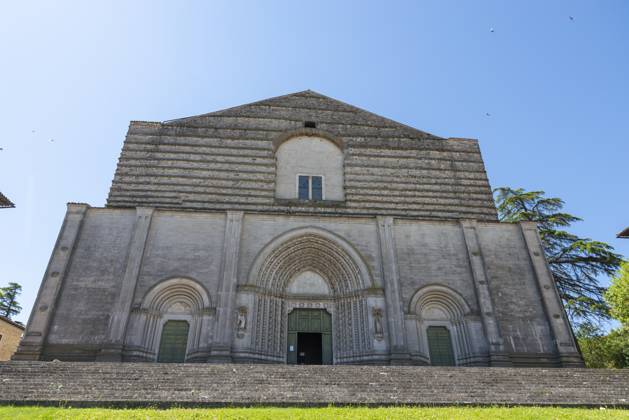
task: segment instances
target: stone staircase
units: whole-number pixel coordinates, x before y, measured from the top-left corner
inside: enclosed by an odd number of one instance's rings
[[[1,362],[0,367],[0,404],[26,404],[84,406],[248,406],[257,405],[280,406],[379,405],[513,405],[612,406],[629,407],[629,370],[526,368],[491,368],[388,366],[293,366],[281,365],[106,363],[70,362]]]

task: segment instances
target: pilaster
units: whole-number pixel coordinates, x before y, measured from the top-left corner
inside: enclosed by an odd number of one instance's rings
[[[100,361],[121,361],[126,329],[130,314],[138,278],[141,267],[154,208],[148,208],[138,207],[136,210],[136,217],[129,248],[125,271],[117,300],[112,310],[111,316],[109,324],[107,341],[103,348],[96,358]]]
[[[231,362],[231,349],[235,326],[234,317],[236,297],[237,281],[237,270],[240,248],[240,244],[244,212],[232,211],[228,211],[226,215],[226,223],[223,244],[223,257],[220,281],[217,302],[217,314],[216,328],[211,352],[210,361],[215,362]]]
[[[400,282],[394,238],[393,229],[393,225],[394,221],[393,217],[378,216],[377,220],[378,234],[380,246],[386,308],[389,343],[391,354],[391,364],[405,364],[410,363],[410,357],[407,344],[407,340],[405,329],[403,305],[400,287]]]
[[[72,255],[79,237],[80,233],[89,205],[77,203],[68,203],[65,217],[41,285],[23,338],[12,360],[40,360],[55,310],[57,299],[68,269]]]
[[[549,267],[545,258],[541,242],[535,222],[520,222],[520,226],[536,277],[549,324],[554,337],[556,346],[562,366],[567,367],[583,367],[584,365],[582,358],[577,349],[575,340],[557,290]]]
[[[489,347],[490,366],[511,366],[510,360],[504,349],[504,344],[496,317],[481,247],[478,239],[477,228],[477,222],[474,220],[461,220],[461,225],[464,238],[470,263],[473,281],[481,315],[484,330],[488,341]]]

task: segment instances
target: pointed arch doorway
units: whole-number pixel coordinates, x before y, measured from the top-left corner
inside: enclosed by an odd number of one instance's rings
[[[345,364],[354,363],[380,356],[375,348],[376,340],[370,333],[369,317],[370,305],[384,308],[384,297],[376,291],[370,272],[362,257],[351,244],[338,235],[319,228],[305,227],[286,232],[270,241],[257,256],[249,271],[249,284],[242,288],[243,298],[249,294],[252,304],[252,318],[251,343],[252,357],[279,363],[301,363],[298,346],[314,349],[318,347],[319,336],[306,336],[307,333],[320,334],[321,344],[321,363]],[[304,359],[304,363],[319,363],[318,355],[314,361]],[[309,323],[308,328],[294,327],[300,323]],[[319,312],[300,313],[306,309]],[[321,330],[322,325],[328,329]]]
[[[322,309],[295,309],[288,314],[287,364],[312,364],[316,365],[333,363],[332,352],[332,322],[331,315],[326,311]]]

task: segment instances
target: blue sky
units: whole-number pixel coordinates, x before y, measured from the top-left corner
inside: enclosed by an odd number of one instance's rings
[[[16,209],[0,210],[0,286],[15,280],[23,285],[21,322],[27,319],[63,218],[66,202],[83,202],[103,207],[129,120],[161,121],[198,114],[309,88],[440,136],[479,138],[491,185],[540,189],[567,201],[567,210],[585,219],[573,232],[613,244],[620,253],[629,256],[629,240],[617,240],[614,235],[629,224],[629,80],[629,1],[434,1],[343,2],[339,1],[210,1],[4,2],[0,16],[0,120],[0,190],[17,204]]]

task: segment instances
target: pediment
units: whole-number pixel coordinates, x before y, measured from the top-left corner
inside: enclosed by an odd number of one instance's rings
[[[400,136],[412,138],[426,138],[439,139],[439,137],[406,125],[310,90],[304,91],[267,99],[217,111],[199,115],[166,121],[162,124],[175,126],[228,128],[230,122],[240,129],[249,125],[251,130],[286,129],[293,130],[304,126],[306,121],[314,122],[318,128],[325,129],[337,135],[344,134],[337,127],[351,125],[363,127],[382,137],[394,136]]]

